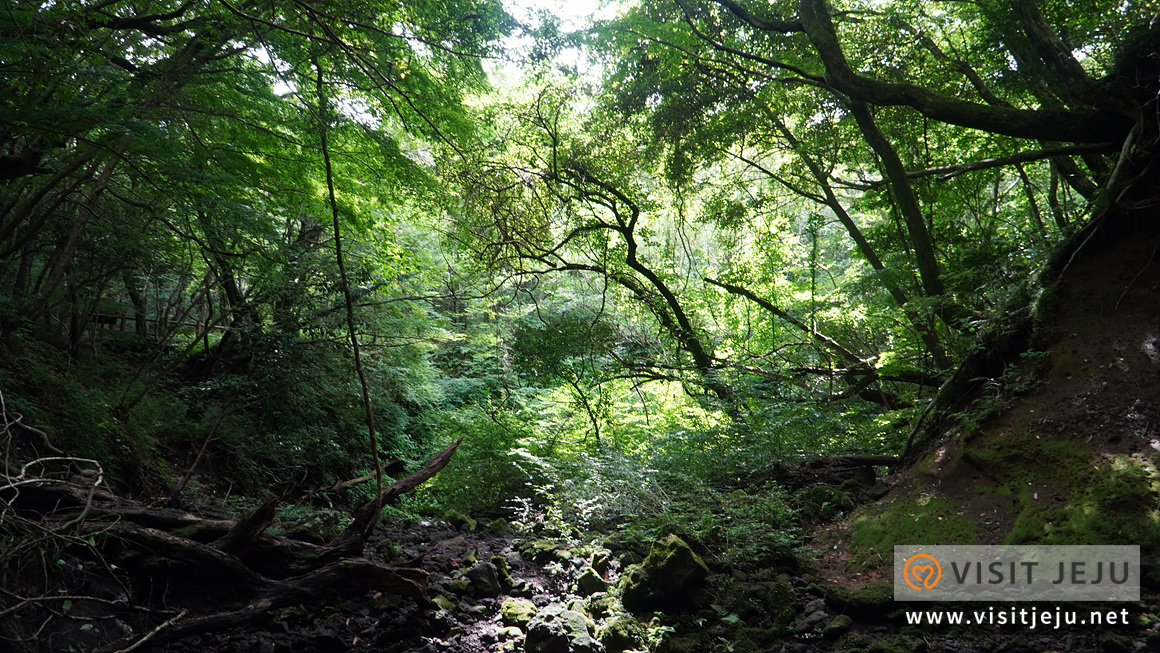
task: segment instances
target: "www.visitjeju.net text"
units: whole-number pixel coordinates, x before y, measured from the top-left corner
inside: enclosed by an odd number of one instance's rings
[[[955,611],[944,610],[938,611],[906,611],[906,619],[908,625],[1016,625],[1034,629],[1038,628],[1055,629],[1065,626],[1084,626],[1125,625],[1129,622],[1127,609],[1086,611],[1072,610],[1064,610],[1059,607],[1052,609],[1004,607],[981,610]]]

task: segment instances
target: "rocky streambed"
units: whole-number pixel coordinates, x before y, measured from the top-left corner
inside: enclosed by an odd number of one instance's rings
[[[1128,605],[1130,624],[1052,630],[1000,625],[953,626],[908,623],[908,610],[925,611],[933,606],[902,606],[893,602],[890,584],[881,581],[850,589],[808,569],[734,569],[707,562],[676,534],[660,538],[645,552],[613,541],[564,535],[539,525],[518,530],[502,519],[480,524],[461,519],[457,524],[441,521],[402,521],[380,525],[371,555],[393,564],[420,567],[429,573],[429,604],[377,592],[311,609],[292,607],[273,615],[269,622],[230,632],[215,633],[168,645],[166,651],[260,651],[265,652],[380,651],[386,653],[619,653],[630,651],[661,653],[805,653],[812,652],[921,653],[940,650],[952,653],[1083,651],[1114,653],[1160,650],[1160,634],[1153,629],[1159,607],[1148,602]]]

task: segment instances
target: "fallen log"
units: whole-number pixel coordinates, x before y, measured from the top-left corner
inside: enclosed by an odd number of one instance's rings
[[[431,603],[426,590],[427,572],[419,568],[393,566],[362,557],[362,552],[379,516],[380,507],[430,479],[446,466],[463,440],[459,440],[432,458],[422,469],[398,481],[358,509],[352,525],[324,547],[270,535],[267,530],[274,518],[278,500],[273,498],[240,521],[206,519],[172,508],[155,509],[111,493],[98,482],[8,476],[0,478],[0,506],[9,511],[4,522],[21,528],[14,546],[0,551],[0,573],[12,568],[11,578],[27,580],[6,585],[0,600],[0,633],[23,634],[21,623],[42,623],[38,632],[57,624],[63,632],[77,627],[63,600],[104,605],[100,619],[134,623],[144,635],[120,635],[85,644],[92,650],[117,651],[158,646],[208,631],[245,625],[278,609],[299,604],[313,604],[336,595],[348,596],[373,591],[413,598],[425,607]],[[124,588],[116,600],[96,598],[98,584]],[[75,570],[50,584],[43,580],[58,568]],[[10,598],[16,607],[3,609]],[[38,650],[33,643],[23,650]]]

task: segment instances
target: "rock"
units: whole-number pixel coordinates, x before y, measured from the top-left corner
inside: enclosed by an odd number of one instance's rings
[[[905,635],[899,635],[882,640],[876,641],[867,649],[868,653],[925,653],[927,646],[926,642],[921,639]]]
[[[625,608],[632,612],[660,611],[678,609],[687,609],[693,605],[693,597],[703,586],[708,573],[708,568],[702,559],[678,536],[671,534],[654,543],[648,556],[641,565],[631,569],[624,577],[622,599]]]
[[[526,557],[531,559],[538,564],[545,564],[551,561],[554,557],[557,544],[551,540],[539,539],[523,543],[520,547],[520,552]]]
[[[622,614],[608,621],[598,631],[598,638],[608,653],[620,653],[641,648],[645,641],[647,634],[645,628],[632,616]]]
[[[605,592],[608,588],[608,584],[592,567],[588,567],[577,579],[577,591],[580,596],[587,597],[600,592]]]
[[[540,611],[529,624],[524,649],[526,653],[601,653],[603,649],[600,643],[591,636],[588,627],[588,623],[583,614],[569,610],[559,604],[551,604]]]
[[[467,579],[458,579],[450,581],[448,587],[451,591],[460,594],[465,594],[469,591],[471,584]]]
[[[1098,640],[1098,649],[1099,653],[1128,653],[1133,650],[1133,642],[1127,637],[1117,633],[1110,632],[1100,633]]]
[[[502,622],[508,626],[515,626],[526,629],[528,625],[535,616],[537,612],[537,608],[532,601],[522,598],[508,598],[503,601],[500,609]]]
[[[699,639],[692,637],[669,637],[661,641],[655,649],[655,653],[698,653],[705,650],[703,644]]]
[[[612,552],[607,549],[599,549],[592,554],[590,561],[590,566],[595,569],[598,573],[602,575],[606,574],[611,567],[612,557]]]
[[[486,532],[497,535],[503,535],[513,532],[510,523],[506,520],[502,518],[498,518],[487,523],[485,527]]]
[[[853,624],[852,618],[847,615],[839,615],[826,624],[822,630],[822,639],[831,641],[838,639],[850,631]]]
[[[524,579],[520,579],[513,582],[512,588],[508,591],[512,596],[531,599],[535,594],[535,586]]]
[[[524,632],[518,627],[512,626],[508,626],[498,630],[495,635],[502,640],[512,640],[519,639],[524,637]]]
[[[513,581],[510,575],[507,560],[504,556],[497,555],[490,558],[491,562],[496,566],[500,583],[505,590],[510,590],[513,586]]]
[[[594,619],[601,620],[612,614],[616,609],[619,602],[614,596],[606,593],[599,593],[589,597],[588,603],[588,611]]]
[[[872,615],[890,611],[890,607],[893,603],[893,584],[888,581],[874,581],[854,590],[847,589],[839,586],[826,587],[826,597],[831,605],[836,605],[840,610],[854,614],[865,614]]]
[[[465,530],[474,531],[477,525],[477,521],[460,511],[451,509],[444,514],[444,520],[451,524],[455,528],[459,530]]]
[[[453,601],[442,595],[438,595],[432,600],[436,605],[448,613],[453,612],[457,606]]]
[[[795,633],[803,633],[812,631],[816,626],[828,617],[823,611],[816,611],[795,623],[794,628]]]
[[[471,581],[475,590],[475,594],[480,597],[496,597],[503,593],[503,589],[497,567],[492,562],[481,562],[470,569],[465,573]]]

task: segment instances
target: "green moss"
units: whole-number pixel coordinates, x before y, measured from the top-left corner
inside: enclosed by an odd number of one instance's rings
[[[469,530],[472,531],[476,530],[478,522],[461,511],[453,509],[449,509],[443,514],[443,519],[448,522],[457,529],[461,529],[465,524]]]
[[[963,517],[961,504],[940,497],[916,493],[889,504],[874,504],[854,515],[850,522],[851,533],[850,542],[855,567],[874,568],[893,563],[893,545],[974,544],[978,539],[978,529],[972,522]]]
[[[822,634],[822,638],[826,640],[834,640],[838,639],[850,631],[853,625],[853,621],[851,617],[845,614],[834,617],[823,629]]]
[[[874,642],[868,649],[868,653],[921,653],[926,650],[927,646],[923,640],[909,636],[901,635]]]
[[[220,538],[226,534],[229,529],[215,523],[209,522],[199,522],[194,524],[177,529],[173,531],[173,535],[203,543],[210,543]]]
[[[1019,497],[1022,510],[1006,539],[1006,543],[1091,544],[1140,544],[1144,553],[1153,554],[1160,551],[1160,515],[1156,508],[1160,499],[1160,482],[1155,465],[1143,455],[1110,455],[1089,472],[1074,478],[1065,501],[1047,507],[1036,500],[1033,493],[1023,489]]]
[[[769,617],[776,625],[787,625],[793,618],[797,608],[795,592],[792,586],[788,581],[781,579],[774,579],[765,583],[767,588],[765,596],[765,603]]]
[[[515,626],[525,630],[530,622],[535,616],[537,612],[537,608],[533,602],[527,599],[521,598],[506,598],[501,605],[501,617],[504,624],[510,626]]]
[[[766,650],[779,641],[779,631],[775,628],[765,628],[745,627],[739,629],[736,634],[734,641],[735,646],[734,650],[740,653],[746,651]]]
[[[827,586],[824,590],[826,597],[829,602],[843,610],[855,613],[862,613],[878,611],[886,608],[893,602],[894,592],[893,584],[889,581],[874,581],[856,589],[848,589],[837,585]]]
[[[647,636],[644,626],[636,619],[628,615],[620,615],[606,622],[597,632],[597,637],[609,653],[619,653],[640,648]]]

